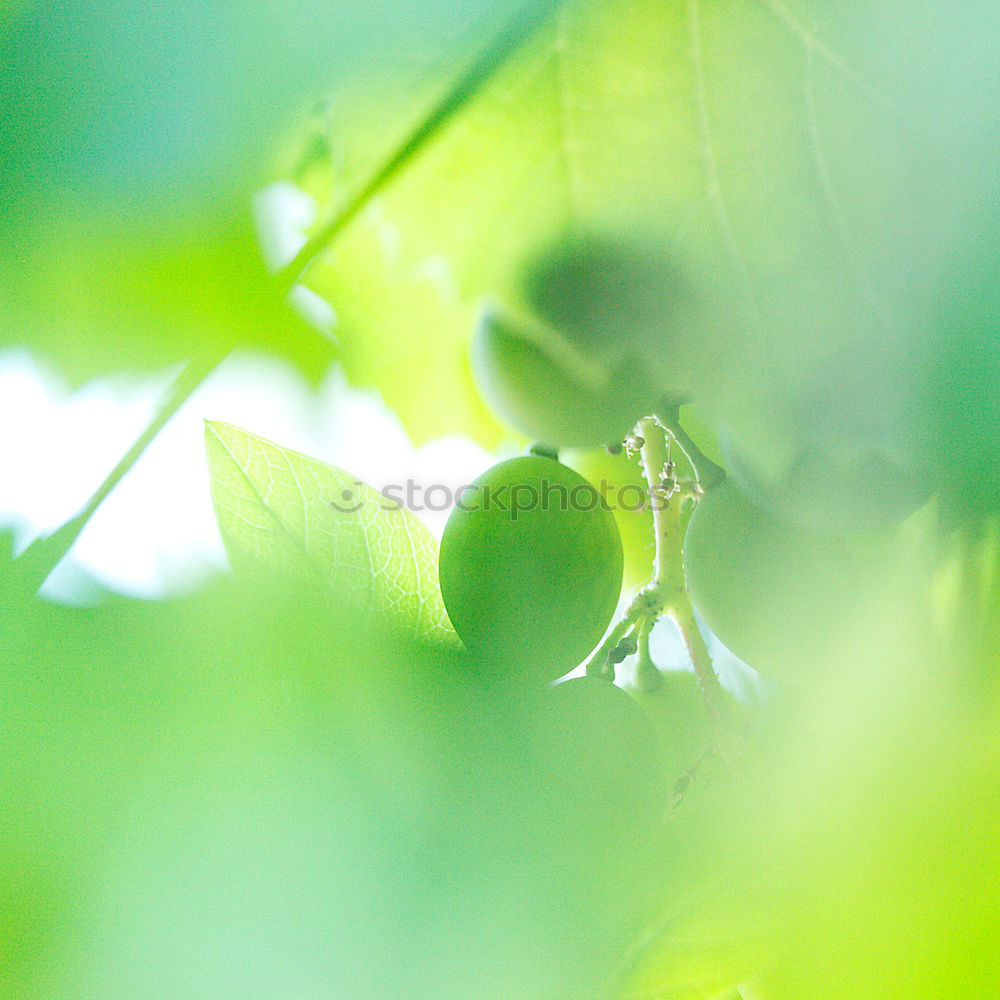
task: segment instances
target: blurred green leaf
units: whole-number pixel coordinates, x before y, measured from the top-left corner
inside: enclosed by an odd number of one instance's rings
[[[401,258],[392,223],[380,224],[376,213],[349,233],[350,249],[325,268],[319,289],[334,304],[337,320],[334,333],[343,346],[340,357],[352,385],[378,387],[385,401],[400,418],[412,440],[418,445],[442,435],[461,433],[492,449],[503,435],[495,418],[488,411],[473,382],[467,348],[476,310],[460,298],[444,259],[412,263]]]
[[[519,3],[513,0],[487,6],[480,0],[408,0],[376,5],[350,0],[331,5],[320,0],[278,0],[274,3],[249,5],[230,0],[214,3],[198,0],[181,8],[123,0],[100,0],[82,7],[71,0],[25,0],[11,14],[0,37],[0,89],[10,126],[0,138],[0,191],[44,198],[47,182],[89,196],[99,194],[137,206],[166,203],[175,208],[217,198],[234,187],[247,194],[265,178],[269,158],[288,124],[332,85],[376,61],[430,65],[502,21]]]
[[[931,453],[947,500],[976,523],[945,539],[933,505],[886,535],[825,542],[808,567],[796,539],[753,552],[737,537],[723,554],[752,557],[750,621],[762,640],[796,641],[833,616],[837,642],[824,651],[812,636],[795,656],[811,669],[797,690],[762,684],[759,714],[747,714],[745,758],[719,743],[691,675],[666,677],[663,690],[644,697],[673,778],[704,759],[684,796],[635,831],[628,803],[668,791],[612,714],[558,714],[557,693],[505,684],[504,663],[474,663],[454,641],[437,588],[436,545],[418,521],[345,473],[224,424],[209,424],[207,446],[220,525],[239,575],[187,600],[68,609],[25,597],[27,573],[0,542],[0,995],[16,1000],[179,998],[406,1000],[726,1000],[750,977],[746,1000],[962,1000],[1000,995],[998,625],[996,296],[997,4],[891,0],[563,0],[530,38],[500,35],[494,67],[467,55],[510,11],[482,0],[153,6],[123,0],[25,0],[0,12],[0,270],[0,344],[26,339],[76,378],[112,367],[161,365],[249,341],[285,353],[316,377],[331,349],[294,320],[283,299],[298,270],[268,277],[251,228],[250,199],[297,113],[333,85],[328,121],[291,174],[342,227],[307,279],[333,305],[350,378],[379,387],[417,440],[458,429],[493,445],[501,433],[478,399],[463,354],[481,296],[583,332],[591,347],[638,354],[664,385],[694,390],[708,440],[729,424],[754,462],[776,478],[799,454],[861,441],[907,465],[915,452]],[[837,462],[820,492],[839,508]],[[734,582],[722,559],[712,583]]]
[[[640,952],[624,986],[615,995],[615,1000],[731,1000],[741,982],[760,967],[766,947],[758,931],[748,930],[734,906],[722,912],[707,906],[676,919],[667,927],[659,929],[652,943]]]
[[[346,321],[340,330],[347,358],[387,345],[378,370],[361,361],[358,376],[379,386],[391,402],[407,384],[406,420],[416,412],[410,351],[394,349],[382,322],[409,311],[421,336],[420,380],[428,408],[440,396],[441,378],[432,378],[433,342],[457,344],[471,304],[484,294],[530,309],[537,269],[557,268],[566,247],[592,235],[619,248],[624,267],[650,253],[666,259],[657,322],[647,317],[628,335],[664,385],[691,389],[700,400],[747,425],[743,429],[755,447],[841,372],[865,365],[873,382],[894,386],[876,399],[852,400],[866,416],[854,425],[892,447],[912,446],[905,427],[912,410],[910,351],[922,349],[921,304],[935,300],[968,229],[982,227],[994,141],[990,120],[999,84],[984,49],[1000,15],[982,5],[929,4],[916,18],[906,3],[853,2],[835,15],[816,2],[595,2],[568,0],[439,130],[421,132],[412,91],[402,79],[371,88],[363,100],[338,99],[331,110],[334,182],[328,208],[333,216],[364,175],[377,177],[396,153],[379,152],[370,135],[399,135],[409,150],[306,277],[310,287],[356,316],[348,279],[380,237],[391,242],[387,278],[433,269],[459,292],[452,323],[437,323],[406,280],[395,282],[395,307]],[[467,392],[464,373],[453,369],[455,397]],[[400,107],[397,128],[387,127],[385,107]],[[424,99],[428,120],[439,105],[441,92]],[[929,93],[928,68],[945,84]]]
[[[927,631],[924,611],[879,605],[885,628],[876,638],[857,636],[854,654],[834,677],[819,679],[809,693],[787,700],[772,698],[767,766],[743,786],[744,804],[734,811],[728,840],[715,859],[733,897],[766,934],[773,967],[748,995],[757,1000],[804,1000],[819,994],[852,1000],[906,1000],[918,995],[949,1000],[996,993],[1000,983],[998,856],[1000,809],[996,700],[969,696],[968,677],[986,665],[953,650],[939,652]],[[904,621],[905,632],[891,634]]]
[[[227,205],[205,212],[167,215],[158,207],[141,220],[112,209],[103,211],[66,197],[54,204],[54,217],[38,220],[16,234],[16,246],[0,246],[0,257],[6,278],[0,297],[0,339],[27,343],[40,355],[53,359],[60,372],[74,383],[100,372],[166,367],[188,358],[218,358],[237,345],[265,348],[293,360],[315,379],[329,367],[333,347],[287,305],[263,263],[249,217]]]
[[[425,526],[409,511],[340,470],[274,444],[232,425],[209,421],[205,430],[212,492],[221,530],[231,557],[238,561],[249,557],[277,572],[323,583],[339,603],[374,611],[381,618],[428,638],[454,640],[439,589],[437,543]]]
[[[318,1000],[442,1000],[599,998],[638,920],[643,896],[657,889],[613,834],[622,828],[604,809],[579,812],[579,776],[564,776],[567,748],[544,722],[558,716],[548,690],[517,691],[476,670],[454,648],[417,641],[372,622],[362,629],[319,589],[303,590],[267,573],[219,583],[193,598],[155,603],[112,599],[97,608],[69,608],[3,595],[0,668],[0,994],[13,1000],[131,1000],[138,995],[235,998],[314,997]]]
[[[974,264],[961,268],[943,291],[941,303],[931,320],[936,338],[925,360],[922,406],[914,418],[923,445],[932,456],[942,492],[947,499],[946,517],[953,522],[988,518],[1000,508],[1000,465],[995,459],[1000,450],[1000,220],[998,216],[995,239],[973,248]]]
[[[6,275],[0,295],[0,344],[28,341],[76,382],[113,368],[148,369],[178,362],[201,350],[240,343],[278,350],[317,379],[329,365],[331,347],[297,320],[284,303],[285,286],[267,282],[254,242],[251,196],[271,178],[275,156],[292,125],[332,86],[379,62],[426,74],[502,22],[521,0],[486,5],[482,0],[406,0],[373,5],[360,1],[287,0],[264,4],[198,1],[177,7],[124,0],[23,0],[0,15],[0,101],[6,118],[0,137],[0,267]]]

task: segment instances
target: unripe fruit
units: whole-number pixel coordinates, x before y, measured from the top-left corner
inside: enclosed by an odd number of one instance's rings
[[[578,677],[557,684],[549,694],[550,710],[546,723],[554,761],[572,808],[581,819],[585,816],[599,818],[599,826],[615,826],[624,833],[629,829],[654,823],[662,817],[667,804],[669,784],[664,759],[655,728],[642,710],[627,693],[610,681],[591,677]]]
[[[623,561],[622,548],[615,520],[597,491],[577,473],[550,458],[527,456],[500,463],[481,476],[463,496],[447,522],[440,553],[440,585],[448,614],[460,638],[473,653],[499,670],[519,672],[550,680],[563,675],[581,662],[600,641],[614,613],[622,585]]]
[[[676,328],[676,310],[686,292],[674,258],[656,239],[624,238],[593,232],[568,233],[534,257],[524,272],[524,297],[541,320],[564,332],[575,345],[601,357],[619,359],[663,342]]]
[[[745,498],[729,481],[707,492],[692,514],[685,538],[684,559],[686,579],[694,605],[712,631],[735,654],[763,674],[796,681],[849,653],[850,620],[858,614],[861,598],[858,572],[844,543],[834,538],[812,534],[777,523]]]
[[[672,670],[660,672],[661,684],[656,690],[647,692],[632,686],[625,689],[647,716],[655,728],[665,762],[665,773],[671,787],[696,765],[711,746],[713,734],[712,720],[695,675],[689,672]]]
[[[928,455],[918,442],[911,399],[907,396],[905,369],[895,370],[886,358],[876,358],[866,367],[865,357],[848,352],[845,361],[823,374],[804,374],[764,404],[763,397],[750,407],[746,400],[722,426],[720,438],[727,472],[746,497],[780,522],[817,533],[845,536],[876,530],[900,522],[929,498],[934,482]]]
[[[595,387],[586,384],[540,346],[521,335],[508,321],[489,310],[483,313],[471,346],[473,372],[483,396],[492,409],[513,427],[528,437],[563,447],[600,447],[622,440],[640,418],[652,412],[660,394],[635,363],[620,363],[600,385]]]
[[[880,450],[848,445],[827,451],[813,444],[801,445],[779,474],[766,475],[729,439],[725,447],[726,465],[730,476],[744,494],[778,520],[790,526],[832,535],[849,535],[878,529],[902,520],[929,498],[932,481],[930,477],[893,459]]]
[[[626,586],[632,587],[644,584],[651,578],[654,553],[654,531],[652,513],[649,503],[648,490],[638,459],[621,452],[612,456],[602,448],[567,452],[563,457],[565,462],[596,486],[605,490],[612,489],[614,501],[612,507],[622,541],[625,562],[624,577]]]

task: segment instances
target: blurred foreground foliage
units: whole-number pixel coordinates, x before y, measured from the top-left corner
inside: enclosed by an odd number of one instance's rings
[[[358,607],[332,606],[326,595],[260,582],[224,583],[193,599],[155,604],[115,600],[85,611],[18,599],[5,601],[2,645],[3,791],[2,851],[3,994],[12,997],[251,996],[579,996],[610,976],[652,884],[644,876],[655,868],[647,843],[618,853],[619,839],[634,840],[635,825],[593,797],[581,823],[579,791],[595,775],[580,775],[550,730],[550,691],[522,692],[498,685],[453,650],[429,647],[375,625]]]
[[[705,709],[687,674],[638,699],[655,726],[552,698],[561,691],[513,684],[454,647],[430,646],[384,625],[364,607],[248,572],[190,599],[151,604],[112,598],[95,608],[75,610],[16,595],[16,564],[5,569],[2,645],[3,814],[0,857],[5,997],[352,997],[725,998],[743,981],[747,996],[788,1000],[800,997],[963,998],[1000,989],[997,947],[1000,810],[996,609],[1000,597],[996,541],[975,546],[994,574],[962,630],[935,631],[924,608],[899,602],[893,629],[873,631],[836,670],[814,676],[806,688],[776,689],[753,724],[754,763],[733,774],[715,756]],[[663,755],[627,750],[641,733],[659,733]],[[679,798],[675,780],[702,762]],[[570,681],[612,691],[604,680]]]
[[[688,429],[726,468],[742,514],[709,531],[703,599],[723,640],[788,684],[761,682],[759,705],[738,706],[741,746],[721,747],[690,675],[670,672],[659,691],[625,694],[595,678],[532,690],[447,641],[432,540],[416,523],[337,522],[328,501],[348,476],[224,424],[210,428],[213,491],[237,577],[182,600],[151,604],[111,597],[89,609],[39,601],[5,543],[0,579],[0,994],[18,1000],[245,997],[572,1000],[956,1000],[1000,995],[1000,580],[996,165],[997,5],[813,0],[565,0],[561,4],[397,3],[155,4],[21,0],[0,10],[0,344],[28,343],[77,381],[108,371],[219,358],[236,343],[264,346],[319,377],[337,351],[353,383],[377,387],[417,442],[458,431],[493,447],[504,433],[474,385],[467,351],[482,303],[499,306],[566,377],[600,384],[623,369],[686,403]],[[276,181],[315,209],[265,261],[255,229],[275,223],[259,193]],[[286,302],[300,280],[335,312],[334,341],[307,327]],[[630,584],[649,569],[648,517],[619,514]],[[590,455],[571,458],[587,476],[634,482],[634,467]]]
[[[286,306],[283,287],[269,279],[255,241],[251,196],[273,178],[282,142],[295,124],[333,88],[379,65],[403,65],[424,74],[504,24],[517,4],[407,0],[385,4],[291,0],[261,4],[199,2],[178,6],[110,0],[81,5],[70,0],[27,0],[0,10],[0,98],[6,118],[0,138],[0,264],[5,276],[0,301],[0,344],[29,340],[75,382],[112,369],[147,370],[250,342],[289,357],[314,378],[327,369],[332,348]]]

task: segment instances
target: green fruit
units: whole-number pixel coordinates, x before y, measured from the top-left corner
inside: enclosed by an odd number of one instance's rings
[[[845,535],[870,531],[902,520],[929,498],[932,479],[920,471],[904,464],[877,448],[845,446],[826,450],[811,444],[799,445],[778,475],[763,473],[739,448],[727,442],[725,453],[727,470],[744,494],[785,524],[831,535]]]
[[[571,679],[557,685],[550,693],[547,715],[544,720],[562,790],[567,793],[569,806],[578,817],[598,821],[581,824],[581,829],[613,826],[622,831],[654,823],[662,816],[666,806],[669,785],[665,762],[653,724],[628,694],[610,681],[589,677]]]
[[[591,232],[570,234],[542,250],[525,270],[523,283],[525,299],[541,320],[564,332],[575,345],[600,356],[621,358],[652,344],[658,344],[677,327],[676,316],[678,307],[689,294],[675,260],[656,239],[623,238]]]
[[[641,586],[651,579],[654,551],[654,535],[652,511],[648,506],[648,486],[645,481],[638,460],[621,452],[613,456],[603,449],[589,449],[564,453],[562,459],[608,497],[621,536],[624,555],[624,580],[627,587]]]
[[[562,447],[600,447],[623,439],[639,419],[653,411],[659,392],[630,359],[620,363],[598,387],[585,384],[539,345],[525,338],[507,321],[488,310],[483,316],[475,333],[472,348],[473,373],[485,400],[497,414],[526,436]]]
[[[753,412],[730,418],[721,435],[725,464],[731,478],[748,498],[783,523],[826,534],[849,535],[875,530],[901,521],[929,498],[934,483],[926,450],[919,443],[911,409],[915,401],[904,384],[907,380],[903,359],[877,356],[872,349],[866,357],[847,352],[847,360],[827,373],[802,377],[803,384],[792,384],[768,405],[759,402]]]
[[[731,381],[727,365],[718,365],[719,356],[733,363],[733,350],[739,346],[728,317],[731,302],[719,309],[718,271],[713,272],[714,287],[700,271],[689,251],[678,253],[672,239],[655,227],[647,229],[633,222],[626,231],[571,229],[541,247],[524,262],[518,293],[529,314],[558,332],[578,351],[599,360],[611,369],[631,359],[640,359],[643,372],[658,388],[668,388],[673,395],[692,396],[704,401]]]
[[[615,610],[622,585],[623,553],[614,518],[596,490],[574,471],[556,461],[538,456],[525,456],[498,464],[474,482],[450,516],[442,541],[440,557],[440,587],[451,622],[466,646],[480,657],[501,668],[553,680],[577,666],[600,641]]]
[[[666,772],[669,783],[673,783],[687,774],[700,760],[710,747],[713,734],[712,720],[696,676],[688,671],[671,670],[660,672],[661,684],[655,691],[644,691],[634,687],[625,688],[628,693],[651,721],[657,734],[666,764]]]
[[[860,572],[852,563],[852,554],[841,541],[781,525],[747,500],[731,483],[725,482],[707,493],[692,514],[685,538],[684,561],[687,584],[696,608],[708,626],[732,652],[765,675],[798,680],[811,673],[819,663],[828,663],[850,654],[848,622],[860,611]]]

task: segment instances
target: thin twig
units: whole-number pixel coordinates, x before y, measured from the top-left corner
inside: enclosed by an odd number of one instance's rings
[[[228,353],[227,349],[210,353],[191,360],[174,381],[153,418],[140,434],[130,448],[96,490],[78,514],[50,535],[35,540],[18,556],[14,563],[23,587],[33,593],[38,590],[75,543],[91,518],[104,501],[132,468],[158,434]]]
[[[554,2],[540,4],[528,4],[473,63],[452,88],[366,182],[320,227],[279,274],[279,280],[288,290],[297,284],[311,264],[370,202],[456,115],[480,91],[547,19],[558,4]]]

